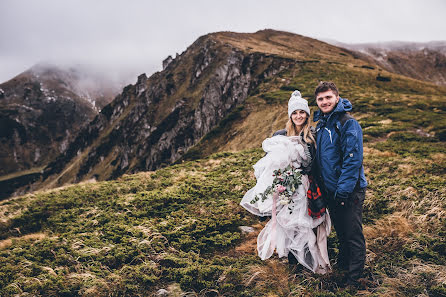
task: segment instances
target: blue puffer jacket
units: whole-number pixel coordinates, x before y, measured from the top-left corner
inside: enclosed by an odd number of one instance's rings
[[[314,113],[314,121],[319,121],[316,128],[317,132],[316,139],[317,146],[316,159],[316,163],[320,170],[322,179],[326,189],[328,190],[332,197],[347,198],[353,191],[359,179],[359,187],[363,188],[367,186],[367,182],[364,173],[363,164],[363,153],[362,130],[359,124],[355,119],[351,118],[346,121],[343,126],[339,121],[340,115],[352,109],[352,106],[349,100],[341,98],[333,111],[329,114],[325,115],[319,110]],[[336,132],[335,125],[339,128],[338,132]]]

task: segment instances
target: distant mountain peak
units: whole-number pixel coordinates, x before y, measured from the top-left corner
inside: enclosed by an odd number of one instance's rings
[[[108,86],[105,81],[102,85],[100,80],[94,80],[90,74],[75,66],[62,66],[46,62],[41,62],[0,85],[0,121],[2,125],[2,130],[0,134],[0,150],[4,152],[0,157],[0,175],[44,166],[56,156],[65,151],[68,144],[81,128],[92,120],[104,106],[110,102],[118,92],[116,86]]]
[[[369,43],[365,43],[353,44],[343,43],[331,40],[325,40],[332,44],[358,53],[358,56],[365,60],[378,65],[388,71],[407,76],[413,78],[430,82],[440,85],[446,85],[446,41],[416,42],[396,41]]]

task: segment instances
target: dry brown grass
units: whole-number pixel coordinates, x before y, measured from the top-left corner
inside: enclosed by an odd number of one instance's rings
[[[285,265],[277,259],[271,259],[265,261],[265,265],[258,265],[250,267],[249,272],[245,274],[244,278],[244,282],[245,286],[253,286],[260,291],[267,292],[274,288],[278,291],[274,292],[270,292],[268,296],[287,296],[290,292],[288,281],[289,277],[289,273]]]
[[[446,161],[446,154],[444,153],[435,153],[431,155],[431,159],[437,162],[443,163],[442,162]]]
[[[407,177],[412,175],[418,171],[416,170],[420,169],[414,164],[404,163],[405,164],[400,164],[398,165],[398,169],[401,171],[402,175],[402,176]]]
[[[218,159],[210,159],[204,164],[210,168],[214,168],[220,166],[220,165],[222,162],[222,160]]]
[[[386,120],[382,120],[377,123],[379,123],[383,125],[388,125],[392,124],[393,121],[390,119],[384,119]]]
[[[85,187],[86,185],[97,184],[96,188],[93,185],[92,189],[98,189],[100,186],[95,178],[91,178],[86,180],[85,180],[78,183],[64,183],[63,185],[56,187],[43,187],[39,190],[34,191],[33,194],[46,194],[58,192],[62,190],[66,189],[70,187],[77,187],[82,186],[80,187]]]
[[[35,199],[37,197],[33,194],[29,194],[24,196],[12,197],[2,201],[0,201],[0,223],[7,223],[10,219],[19,215],[28,209],[23,205],[29,205],[31,201]]]
[[[253,34],[245,33],[221,32],[214,34],[220,41],[228,43],[245,51],[250,52],[259,52],[297,59],[307,60],[313,58],[325,57],[332,62],[334,60],[346,63],[353,62],[357,63],[349,52],[338,47],[306,37],[286,32],[282,32],[273,30],[262,30]],[[314,51],[315,47],[317,47],[317,51]]]
[[[358,121],[364,118],[366,118],[373,117],[377,115],[375,112],[364,112],[362,113],[356,113],[352,114],[357,121],[358,119]]]
[[[408,246],[412,249],[422,251],[427,248],[426,242],[418,240],[419,236],[423,237],[435,238],[446,215],[444,190],[440,189],[436,192],[432,192],[420,197],[420,192],[411,186],[399,190],[396,185],[394,189],[396,197],[405,197],[401,200],[392,200],[392,208],[400,210],[376,221],[374,225],[364,226],[364,233],[368,244],[367,259],[368,266],[373,267],[376,260],[381,257],[387,257],[393,253],[399,252],[404,246]],[[429,261],[414,258],[403,265],[396,265],[391,267],[392,273],[381,274],[380,284],[377,292],[379,296],[428,296],[427,288],[446,284],[446,266],[435,264]]]
[[[435,234],[437,229],[439,229],[442,222],[446,216],[446,211],[445,207],[446,203],[446,195],[440,191],[429,193],[421,199],[418,200],[406,201],[401,202],[401,208],[405,211],[408,218],[417,228],[421,232],[427,233],[426,232]],[[416,190],[410,187],[404,190],[407,194],[405,195],[412,195],[416,197]]]
[[[401,247],[412,240],[409,236],[414,229],[413,225],[409,222],[404,213],[398,212],[400,213],[394,213],[376,221],[374,225],[364,227],[364,235],[368,244],[370,251],[377,255],[398,250]]]
[[[385,157],[396,157],[397,155],[396,153],[388,151],[381,151],[370,147],[364,146],[363,150],[364,152],[364,157],[368,157],[371,158],[372,156]]]
[[[427,264],[417,260],[413,260],[404,268],[401,267],[397,268],[397,275],[394,277],[384,277],[381,289],[381,296],[396,296],[400,297],[411,296],[416,292],[410,293],[411,288],[416,289],[419,287],[424,287],[428,281],[433,286],[444,284],[446,284],[446,269],[443,265]],[[416,294],[416,296],[428,296],[427,291],[426,293]]]
[[[419,194],[417,190],[414,187],[410,186],[398,192],[398,196],[402,197],[411,198],[409,199],[416,198],[417,198]]]
[[[263,265],[254,265],[250,267],[248,272],[244,276],[244,285],[248,287],[253,287],[256,291],[267,292],[265,296],[303,296],[302,294],[306,291],[305,287],[293,283],[293,292],[290,291],[290,281],[294,282],[295,275],[289,273],[286,262],[286,259],[281,260],[274,256],[272,258],[263,262]],[[265,226],[266,222],[262,222],[252,226],[256,230],[254,232],[246,234],[241,243],[234,250],[238,256],[243,256],[243,254],[257,254],[257,237],[259,233]],[[270,291],[274,288],[274,292]]]
[[[250,233],[246,234],[242,241],[239,245],[235,247],[235,251],[238,253],[245,254],[257,254],[257,237],[260,232],[263,228],[266,223],[265,221],[264,223],[260,223],[252,226],[255,230],[255,232]]]
[[[200,168],[206,171],[211,171],[215,168],[219,167],[222,162],[221,160],[217,159],[208,159],[207,161],[200,164],[201,165]]]
[[[183,170],[176,171],[174,175],[172,177],[172,183],[177,183],[181,184],[181,182],[185,180],[189,177],[193,176],[194,177],[198,177],[204,179],[204,176],[200,173],[194,170],[186,169],[181,169]]]
[[[231,136],[229,141],[219,146],[219,151],[238,151],[248,149],[261,147],[261,143],[265,139],[265,135],[271,136],[274,132],[285,127],[285,123],[287,118],[286,110],[286,106],[280,105],[270,105],[267,109],[263,108],[256,109],[251,111],[246,119],[245,119],[237,125],[231,130]]]
[[[41,240],[47,237],[47,235],[43,233],[36,233],[32,234],[28,234],[20,237],[13,237],[5,239],[0,241],[0,250],[2,250],[8,248],[13,245],[14,241],[31,240]]]

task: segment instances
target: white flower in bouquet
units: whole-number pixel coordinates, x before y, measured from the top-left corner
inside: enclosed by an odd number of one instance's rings
[[[280,199],[280,204],[283,205],[288,205],[290,203],[290,199],[288,197],[284,197]]]

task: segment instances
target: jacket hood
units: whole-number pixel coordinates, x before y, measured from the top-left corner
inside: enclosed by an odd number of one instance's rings
[[[340,97],[339,101],[335,108],[331,113],[331,114],[336,113],[347,112],[352,110],[352,106],[351,102],[347,99],[343,98]],[[316,122],[320,120],[323,117],[323,113],[319,110],[318,110],[314,113],[313,120],[315,122]]]

